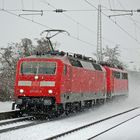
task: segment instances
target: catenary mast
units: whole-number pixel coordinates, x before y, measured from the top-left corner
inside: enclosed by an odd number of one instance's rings
[[[98,5],[98,13],[97,26],[97,61],[99,62],[103,61],[102,50],[102,27],[101,14],[101,5]]]

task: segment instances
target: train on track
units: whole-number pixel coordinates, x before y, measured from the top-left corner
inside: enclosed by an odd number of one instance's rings
[[[128,75],[127,71],[120,67],[112,67],[105,63],[98,63],[90,57],[86,57],[79,54],[71,54],[63,52],[51,51],[42,55],[38,54],[23,58],[20,59],[17,64],[16,76],[15,85],[15,95],[16,99],[15,103],[17,108],[26,112],[29,113],[33,112],[36,113],[50,114],[54,113],[61,114],[65,112],[67,113],[73,110],[78,110],[85,106],[91,106],[94,104],[106,101],[106,100],[119,95],[128,95]]]

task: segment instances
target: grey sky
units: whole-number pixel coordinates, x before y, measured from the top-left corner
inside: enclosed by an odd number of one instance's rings
[[[43,16],[38,15],[32,16],[21,16],[40,23],[46,26],[39,25],[32,22],[24,19],[20,17],[10,14],[5,11],[0,10],[0,40],[1,38],[0,46],[7,46],[7,43],[14,42],[19,42],[23,38],[27,37],[32,39],[40,37],[40,33],[45,29],[49,29],[48,27],[56,29],[63,29],[68,31],[72,36],[76,38],[76,39],[71,38],[64,34],[57,36],[52,40],[57,41],[62,44],[59,47],[60,50],[85,54],[85,55],[90,56],[96,52],[96,46],[97,34],[96,36],[97,28],[97,12],[94,7],[91,6],[83,0],[0,0],[0,9],[17,10],[27,9],[50,10],[44,12]],[[135,65],[137,69],[140,68],[140,13],[134,13],[134,16],[124,16],[113,18],[112,19],[130,34],[130,36],[119,28],[119,27],[112,22],[109,18],[102,15],[102,26],[103,44],[104,48],[107,44],[109,47],[113,47],[118,43],[121,51],[122,60],[127,64],[127,62],[132,69]],[[114,9],[129,9],[131,10],[140,9],[140,1],[138,0],[87,0],[94,6],[98,7],[99,1],[103,6],[103,12],[107,15],[121,13],[121,12],[114,13],[107,10],[111,8]],[[76,10],[94,10],[92,11],[84,11],[82,12],[70,11],[63,13],[56,13],[51,11],[57,9]],[[30,12],[14,11],[9,11],[15,14],[29,13]],[[89,44],[78,41],[78,38],[89,43]],[[131,38],[133,37],[139,41],[138,42]],[[130,64],[129,61],[133,61],[135,63]]]

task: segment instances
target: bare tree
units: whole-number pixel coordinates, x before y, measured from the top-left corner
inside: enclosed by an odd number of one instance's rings
[[[21,46],[19,47],[23,49],[22,50],[23,56],[30,56],[33,50],[33,48],[32,41],[30,39],[26,38],[22,39],[20,44]]]
[[[0,94],[4,96],[1,96],[3,100],[7,100],[13,97],[14,82],[15,76],[15,70],[17,59],[17,57],[15,57],[15,51],[12,49],[15,48],[15,44],[13,43],[11,44],[9,44],[7,48],[1,48],[0,59],[1,64],[0,75],[0,79],[1,91],[2,93]]]
[[[37,40],[37,46],[36,51],[40,53],[44,53],[44,54],[50,51],[51,51],[50,44],[49,40],[48,40],[44,38],[41,38]]]
[[[105,61],[105,58],[107,62],[111,64],[118,65],[122,65],[122,61],[121,63],[119,59],[120,55],[119,47],[117,45],[113,48],[109,48],[107,45],[106,47],[103,51],[103,57]]]
[[[33,54],[38,51],[42,53],[46,53],[46,52],[50,51],[50,46],[49,41],[43,38],[37,39],[37,46],[35,46],[33,45],[31,40],[27,38],[23,38],[20,43],[15,43],[7,44],[9,45],[5,48],[0,48],[0,100],[11,100],[9,99],[13,98],[14,92],[14,86],[16,70],[16,65],[18,60],[23,57],[26,57]],[[56,45],[56,42],[55,44],[52,45]]]
[[[124,63],[119,60],[120,55],[120,51],[118,45],[117,45],[113,48],[109,48],[107,45],[106,48],[103,49],[102,53],[103,61],[104,61],[112,65],[113,65],[124,67],[128,67],[124,64],[122,64]],[[98,54],[94,53],[94,56],[97,57],[97,55]]]
[[[23,39],[22,39],[20,43],[15,43],[7,44],[9,45],[5,48],[0,48],[1,52],[0,53],[0,83],[1,89],[0,91],[2,92],[0,98],[1,96],[2,100],[8,100],[12,98],[13,98],[14,92],[14,84],[15,80],[16,66],[18,59],[22,57],[29,56],[31,54],[32,48],[32,41],[29,39],[25,38]]]

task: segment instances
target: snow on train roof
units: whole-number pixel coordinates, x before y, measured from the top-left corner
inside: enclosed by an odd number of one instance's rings
[[[19,59],[22,61],[29,60],[29,61],[41,59],[48,59],[53,60],[51,59],[57,60],[61,60],[63,63],[71,65],[77,67],[86,68],[84,69],[94,70],[105,71],[103,67],[99,64],[98,64],[93,60],[89,59],[91,60],[86,59],[91,57],[85,57],[85,55],[82,59],[80,58],[74,57],[71,55],[54,55],[46,54],[44,55],[34,55]]]
[[[53,55],[33,55],[19,59],[22,60],[28,60],[37,59],[35,60],[40,59],[51,59],[60,60],[68,64],[70,64],[69,60],[67,56]]]
[[[104,71],[104,67],[105,68],[109,69],[113,71],[123,72],[127,72],[126,70],[117,68],[118,67],[111,67],[106,65],[98,64],[93,60],[94,61],[88,60],[80,59],[76,57],[74,57],[70,55],[58,55],[47,54],[43,55],[33,55],[19,59],[22,61],[26,60],[30,60],[45,59],[49,59],[60,60],[66,64],[72,65],[73,66],[81,67],[93,70],[97,70]],[[78,61],[81,63],[78,63],[78,66],[74,64],[74,65],[72,63],[73,59],[74,61]],[[85,58],[89,58],[91,57],[87,57]],[[81,55],[80,56],[81,58]]]

